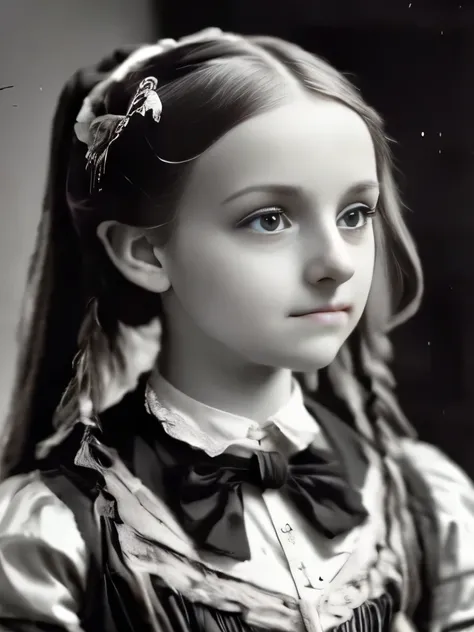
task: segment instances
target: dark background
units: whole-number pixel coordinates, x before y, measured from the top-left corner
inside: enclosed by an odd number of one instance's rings
[[[421,312],[393,336],[396,354],[395,370],[402,405],[423,438],[439,445],[454,458],[474,477],[474,461],[471,457],[474,445],[474,394],[472,386],[474,375],[474,92],[474,2],[451,1],[325,0],[240,0],[197,2],[176,0],[162,6],[161,27],[166,36],[177,37],[211,25],[246,34],[266,33],[289,39],[326,58],[339,69],[350,74],[367,99],[385,118],[389,135],[396,140],[394,151],[399,174],[397,178],[407,210],[407,220],[417,242],[425,270],[426,293]]]

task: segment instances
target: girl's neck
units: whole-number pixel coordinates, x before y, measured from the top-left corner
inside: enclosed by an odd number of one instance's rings
[[[158,367],[150,378],[151,386],[159,373],[173,386],[188,396],[211,407],[260,422],[264,422],[287,402],[291,395],[292,385],[292,372],[288,369],[275,369],[270,367],[253,365],[240,361],[230,362],[228,358],[217,358],[209,354],[199,354],[187,351],[185,354],[171,353],[163,348]]]

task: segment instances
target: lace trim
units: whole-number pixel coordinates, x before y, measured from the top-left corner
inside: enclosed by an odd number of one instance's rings
[[[130,568],[138,575],[153,575],[191,601],[196,601],[224,611],[239,612],[249,624],[284,632],[297,626],[300,618],[297,600],[285,595],[274,594],[257,585],[243,582],[220,571],[209,562],[203,563],[192,541],[178,524],[165,504],[136,479],[119,459],[114,451],[101,444],[89,434],[84,439],[75,461],[76,465],[98,470],[105,479],[107,496],[100,494],[96,502],[96,511],[102,515],[108,515],[111,501],[109,495],[115,499],[122,524],[116,524],[122,552]],[[102,467],[93,456],[89,445],[91,441],[113,464],[107,468]]]
[[[136,478],[130,472],[114,451],[103,445],[87,431],[81,447],[76,458],[75,464],[100,471],[105,480],[107,493],[115,499],[122,524],[116,524],[123,555],[135,573],[157,576],[166,584],[193,602],[199,602],[222,611],[239,612],[249,624],[281,632],[296,628],[301,624],[300,603],[290,596],[272,593],[260,586],[241,581],[223,572],[209,561],[203,562],[191,539],[182,529],[164,502],[157,497]],[[386,581],[392,579],[399,585],[401,581],[396,554],[384,547],[379,553],[372,567],[354,575],[350,580],[339,586],[331,582],[321,591],[317,591],[317,608],[323,629],[329,629],[351,620],[356,609],[366,602],[381,596],[384,592]],[[102,467],[93,456],[89,446],[91,442],[110,459],[112,465],[107,468]],[[107,506],[111,501],[100,495],[96,505],[97,511],[107,514]]]
[[[214,439],[209,435],[191,424],[181,415],[163,406],[159,400],[150,385],[147,385],[145,395],[145,404],[147,411],[161,421],[164,429],[167,434],[173,438],[181,441],[185,440],[192,445],[201,449],[211,457],[220,455],[233,445],[238,444],[243,447],[247,441],[250,448],[254,449],[258,446],[257,442],[266,434],[256,425],[251,428],[247,439],[237,439],[226,441]]]

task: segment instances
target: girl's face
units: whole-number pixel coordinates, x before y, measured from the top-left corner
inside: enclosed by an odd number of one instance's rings
[[[196,161],[178,210],[176,230],[165,250],[166,269],[171,283],[171,291],[165,294],[163,303],[171,335],[183,335],[199,348],[219,348],[220,352],[253,364],[302,371],[316,370],[329,364],[357,324],[365,307],[372,281],[375,252],[372,213],[379,195],[374,147],[367,127],[358,115],[343,105],[316,97],[303,96],[295,101],[241,123],[224,136]],[[345,308],[337,313],[303,316],[299,314],[339,307]]]

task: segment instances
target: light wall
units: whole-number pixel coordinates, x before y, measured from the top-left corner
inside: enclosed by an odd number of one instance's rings
[[[16,353],[15,332],[21,305],[29,257],[34,245],[35,234],[40,215],[40,210],[46,173],[50,126],[56,102],[63,84],[80,66],[87,66],[120,45],[155,39],[158,31],[153,0],[0,0],[0,87],[13,85],[13,88],[0,90],[0,343],[0,432],[7,410],[14,373]]]

